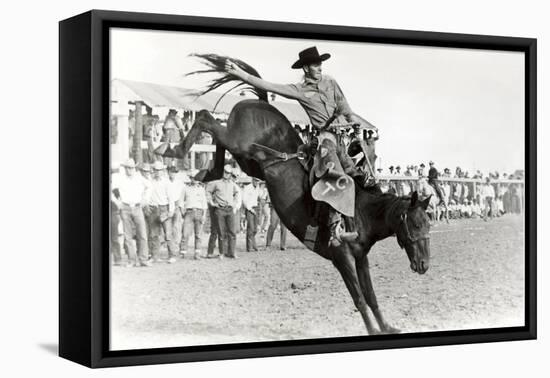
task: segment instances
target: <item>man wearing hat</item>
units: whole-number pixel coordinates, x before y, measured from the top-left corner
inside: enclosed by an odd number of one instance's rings
[[[428,172],[428,182],[434,189],[439,199],[440,200],[439,205],[445,205],[444,195],[440,186],[438,178],[439,178],[439,174],[436,168],[435,169],[435,164],[432,160],[429,163],[430,168]]]
[[[154,261],[160,261],[160,238],[163,230],[165,239],[168,249],[168,262],[173,264],[176,260],[175,257],[177,253],[177,247],[173,239],[172,224],[172,217],[175,210],[175,204],[172,200],[169,183],[164,175],[165,167],[162,162],[158,161],[153,164],[153,178],[151,186],[151,190],[150,205],[152,217],[151,231],[152,239],[152,256]]]
[[[207,188],[206,195],[208,204],[214,207],[216,216],[218,223],[218,229],[220,233],[220,252],[227,257],[232,258],[236,258],[235,250],[236,242],[236,231],[235,216],[240,207],[241,201],[241,195],[240,190],[232,178],[233,170],[230,165],[225,165],[222,179],[214,181]]]
[[[304,73],[304,80],[296,84],[275,84],[249,74],[228,59],[225,66],[226,72],[255,87],[291,99],[297,100],[306,112],[319,137],[313,139],[313,150],[317,150],[317,145],[329,144],[335,151],[344,173],[354,178],[361,186],[367,186],[369,182],[369,176],[357,169],[352,159],[348,156],[345,148],[342,144],[337,142],[339,138],[329,126],[330,122],[339,116],[343,116],[346,122],[356,124],[363,128],[377,131],[376,127],[353,112],[336,80],[322,73],[322,63],[331,57],[330,53],[319,54],[318,49],[314,46],[299,52],[299,58],[290,68],[295,69],[302,69]],[[340,213],[331,207],[329,224],[331,232],[331,244],[338,245],[340,241],[339,226],[341,222]]]
[[[207,206],[206,191],[202,184],[191,176],[189,184],[184,186],[181,194],[179,202],[183,217],[183,237],[180,244],[180,252],[184,258],[185,256],[190,238],[194,235],[194,259],[200,259],[201,237]]]
[[[146,225],[141,203],[145,190],[142,178],[136,174],[136,166],[133,159],[129,159],[122,164],[124,168],[125,174],[120,176],[117,180],[112,182],[112,189],[114,196],[110,199],[114,200],[119,208],[124,230],[124,246],[129,256],[129,263],[139,266],[149,266],[148,257],[148,250]],[[136,253],[136,248],[133,242],[134,236],[134,229],[137,246],[137,256]]]

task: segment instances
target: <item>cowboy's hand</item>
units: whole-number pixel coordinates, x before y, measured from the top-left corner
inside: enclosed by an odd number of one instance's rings
[[[244,80],[246,76],[246,72],[240,68],[233,62],[231,60],[227,59],[225,65],[225,71],[239,78]]]

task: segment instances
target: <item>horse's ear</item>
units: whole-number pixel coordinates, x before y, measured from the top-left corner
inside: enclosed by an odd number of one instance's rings
[[[425,210],[427,210],[428,206],[429,206],[430,200],[432,196],[432,194],[430,194],[426,199],[420,202],[420,206]]]
[[[412,208],[416,206],[418,201],[418,195],[417,191],[414,191],[411,196],[411,202],[410,207]]]

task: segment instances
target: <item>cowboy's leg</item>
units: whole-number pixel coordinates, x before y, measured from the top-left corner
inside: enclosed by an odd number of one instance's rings
[[[171,258],[175,257],[177,254],[177,247],[173,238],[172,217],[169,216],[169,210],[168,205],[160,207],[160,212],[161,216],[160,217],[164,233],[168,251],[168,257]]]
[[[235,257],[236,238],[237,216],[232,210],[229,210],[226,217],[227,233],[228,242],[227,240],[228,252],[229,256]]]
[[[174,210],[174,214],[172,217],[172,236],[174,243],[177,248],[179,247],[181,242],[182,236],[183,218],[180,209],[180,207],[176,205],[175,212]]]
[[[256,226],[253,218],[254,216],[250,210],[246,209],[246,251],[249,252],[253,249],[252,244],[253,244],[254,232],[253,228],[257,227]]]
[[[208,206],[208,210],[210,218],[210,232],[207,250],[207,256],[211,256],[214,254],[214,250],[216,245],[216,241],[218,240],[219,236],[217,220],[217,218],[215,214],[215,208],[209,205]]]
[[[287,230],[287,229],[279,220],[280,226],[280,247],[284,249],[285,248],[286,248]]]
[[[120,219],[120,215],[119,210],[114,210],[111,204],[111,219],[110,236],[110,240],[111,252],[113,256],[113,260],[115,264],[120,264],[122,259],[121,253],[121,249],[118,237],[119,237],[118,230]]]
[[[131,208],[127,205],[123,205],[121,212],[121,216],[123,224],[124,242],[124,246],[128,254],[129,262],[134,263],[138,262],[137,261],[135,247],[133,240],[133,224],[131,212]]]
[[[270,247],[271,245],[275,230],[277,225],[278,217],[274,209],[272,207],[271,209],[270,224],[267,231],[266,240],[266,247]]]
[[[182,241],[180,245],[180,250],[188,252],[187,251],[189,241],[192,236],[194,225],[194,219],[193,210],[191,209],[187,209],[184,216],[184,225],[183,230],[184,234],[182,238]]]
[[[201,247],[201,235],[203,227],[204,219],[204,210],[202,209],[194,209],[194,226],[195,248],[195,253],[197,254]]]
[[[151,239],[149,244],[151,249],[151,253],[153,260],[158,261],[160,258],[160,239],[162,227],[161,225],[159,209],[158,206],[150,206],[150,235]]]
[[[220,254],[227,256],[228,254],[228,244],[227,225],[226,221],[227,211],[219,208],[216,208],[215,212],[218,223],[219,238],[220,240],[219,246]]]
[[[141,207],[134,207],[132,210],[133,219],[135,226],[136,232],[137,254],[138,259],[140,263],[145,262],[148,258],[148,248],[147,231],[145,218]]]

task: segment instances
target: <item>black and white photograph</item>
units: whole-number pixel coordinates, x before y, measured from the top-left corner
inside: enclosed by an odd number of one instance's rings
[[[110,181],[109,344],[110,351],[210,345],[522,327],[526,325],[525,157],[526,61],[524,52],[325,40],[138,29],[114,27],[109,32]]]

